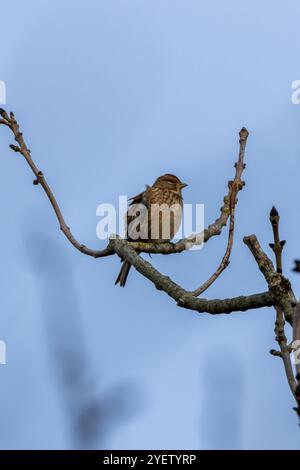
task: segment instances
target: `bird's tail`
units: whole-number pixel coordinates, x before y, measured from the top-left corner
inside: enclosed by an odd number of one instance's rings
[[[131,264],[127,261],[124,260],[122,263],[122,266],[118,276],[115,282],[115,285],[119,283],[121,287],[124,287],[126,283],[127,277],[131,267]]]

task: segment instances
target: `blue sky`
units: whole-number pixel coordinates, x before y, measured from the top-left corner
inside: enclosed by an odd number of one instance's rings
[[[204,203],[206,224],[216,218],[238,153],[238,131],[245,125],[250,133],[246,153],[245,187],[239,196],[235,242],[230,266],[205,295],[211,298],[253,293],[266,289],[265,283],[241,238],[254,232],[270,256],[271,228],[267,216],[274,203],[281,214],[281,238],[288,240],[284,252],[284,269],[299,296],[299,278],[291,272],[293,258],[300,256],[298,206],[300,135],[299,106],[292,104],[292,81],[300,79],[299,4],[296,0],[243,3],[236,0],[193,1],[97,0],[77,1],[17,0],[10,4],[1,2],[1,34],[0,77],[7,85],[7,108],[15,112],[37,165],[43,170],[76,237],[89,246],[102,246],[96,236],[96,206],[102,202],[116,203],[120,194],[135,195],[162,173],[172,172],[190,185],[185,191],[185,201]],[[174,302],[133,271],[124,290],[113,286],[120,264],[117,258],[94,260],[77,253],[60,233],[48,202],[40,187],[32,186],[32,175],[22,160],[7,147],[13,141],[6,128],[0,128],[2,241],[0,338],[7,343],[7,365],[0,367],[0,448],[170,448],[298,449],[300,444],[297,421],[280,359],[269,356],[269,350],[274,347],[274,311],[270,309],[213,317],[177,308]],[[202,250],[174,256],[152,258],[153,264],[190,290],[198,286],[213,272],[225,250],[226,235],[211,240]],[[78,436],[75,418],[81,409],[91,411],[83,416],[101,416],[84,440]]]

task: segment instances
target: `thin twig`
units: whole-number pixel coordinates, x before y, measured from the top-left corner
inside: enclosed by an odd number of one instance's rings
[[[295,398],[298,406],[294,408],[297,414],[300,419],[300,352],[300,303],[298,302],[295,308],[293,327],[293,340],[292,344],[294,357],[295,357],[295,361],[296,377],[297,385],[295,393]]]
[[[293,329],[293,342],[292,344],[294,349],[294,346],[297,346],[298,354],[298,360],[296,364],[296,371],[300,381],[300,353],[299,355],[300,349],[300,303],[298,302],[295,308],[294,316]]]
[[[275,254],[277,271],[278,273],[282,273],[282,251],[284,246],[286,242],[285,240],[280,241],[279,232],[279,223],[280,217],[275,207],[273,206],[270,212],[270,216],[269,218],[272,225],[273,235],[274,239],[274,243],[270,243],[269,245]]]
[[[297,383],[295,379],[291,359],[291,349],[288,345],[285,333],[285,324],[284,313],[281,306],[275,304],[276,318],[274,332],[275,330],[276,340],[279,346],[287,380],[294,397],[296,398]],[[280,241],[279,230],[279,225],[280,217],[278,212],[274,206],[273,206],[270,212],[269,219],[271,223],[273,232],[273,238],[274,242],[269,244],[275,255],[276,263],[276,268],[278,275],[282,276],[282,252],[285,244],[285,240]]]
[[[19,146],[10,145],[11,149],[22,154],[30,167],[36,178],[33,183],[36,185],[40,184],[43,188],[53,208],[59,223],[61,230],[73,246],[82,253],[97,258],[111,255],[115,253],[108,247],[102,250],[93,250],[78,242],[73,235],[65,221],[59,206],[48,184],[42,171],[39,170],[33,161],[29,150],[24,140],[23,135],[20,131],[18,122],[16,120],[12,112],[9,117],[3,109],[0,109],[0,114],[2,117],[0,124],[3,124],[9,127],[12,131]]]
[[[284,316],[281,308],[277,306],[275,307],[276,313],[275,332],[276,338],[275,338],[280,348],[281,355],[280,356],[282,359],[284,364],[285,372],[289,386],[292,392],[295,398],[295,394],[297,386],[296,379],[295,381],[291,359],[290,354],[290,350],[287,345],[287,339],[285,335],[284,327],[285,323]]]
[[[242,189],[245,184],[245,182],[241,180],[242,173],[245,167],[244,158],[245,150],[247,139],[249,134],[246,128],[243,127],[239,134],[240,138],[239,142],[240,146],[238,162],[235,164],[236,172],[234,180],[229,182],[229,205],[230,223],[228,235],[228,240],[226,250],[221,262],[216,270],[207,281],[204,282],[200,287],[193,291],[193,295],[197,296],[201,295],[213,283],[228,266],[233,244],[235,220],[235,208],[237,201],[237,196],[238,192]]]
[[[287,339],[284,331],[285,319],[293,326],[294,310],[297,303],[289,281],[282,274],[282,250],[285,243],[280,241],[279,232],[279,215],[274,206],[270,213],[270,220],[273,230],[274,242],[269,245],[274,251],[276,259],[276,272],[272,262],[262,250],[258,241],[254,235],[244,238],[245,243],[251,251],[256,261],[268,284],[269,290],[273,294],[274,300],[274,307],[276,311],[275,333],[277,342],[281,351],[270,350],[271,354],[282,358],[286,377],[290,388],[298,405],[297,394],[297,383],[295,379],[290,355],[292,350],[287,343]]]

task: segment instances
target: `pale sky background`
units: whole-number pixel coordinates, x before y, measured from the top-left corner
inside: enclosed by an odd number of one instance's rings
[[[230,266],[205,295],[213,299],[265,291],[265,282],[241,238],[254,232],[269,255],[272,234],[267,215],[274,203],[281,214],[281,237],[287,241],[284,253],[284,272],[292,281],[297,296],[300,278],[291,272],[294,257],[300,257],[298,208],[300,141],[300,107],[291,103],[292,81],[300,79],[299,2],[274,0],[243,2],[236,0],[92,0],[80,1],[36,0],[1,2],[0,78],[7,86],[7,109],[15,112],[35,162],[43,170],[76,237],[88,246],[103,247],[96,237],[96,206],[102,202],[116,203],[120,194],[135,195],[162,173],[173,172],[190,185],[184,192],[187,203],[204,202],[206,224],[216,219],[237,157],[239,128],[246,126],[250,133],[246,154],[245,188],[239,196],[235,242]],[[0,367],[0,447],[4,449],[27,448],[194,449],[300,449],[300,431],[280,359],[270,356],[269,350],[274,347],[274,310],[267,309],[214,317],[177,308],[173,301],[132,270],[125,290],[113,286],[120,264],[116,257],[97,260],[79,254],[60,233],[53,213],[41,188],[32,185],[32,176],[24,161],[7,147],[12,140],[7,128],[0,128],[0,175],[2,228],[0,338],[7,343],[7,365]],[[226,234],[209,241],[203,250],[169,257],[152,256],[152,263],[189,290],[197,287],[214,271],[226,247]]]

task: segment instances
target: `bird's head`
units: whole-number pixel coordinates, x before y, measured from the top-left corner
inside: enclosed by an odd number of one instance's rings
[[[180,195],[182,189],[188,185],[182,182],[181,182],[179,178],[178,179],[175,175],[169,174],[165,174],[157,178],[153,185],[155,187],[161,188],[163,189],[167,189],[178,192]]]

